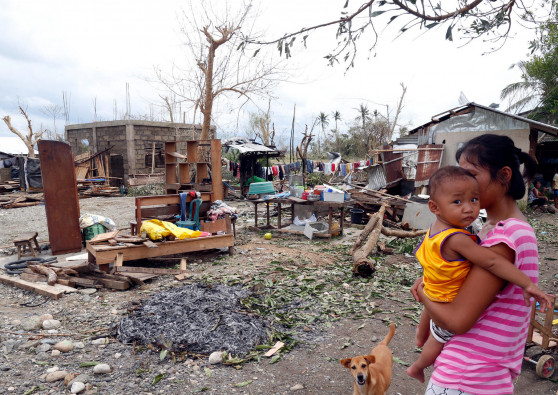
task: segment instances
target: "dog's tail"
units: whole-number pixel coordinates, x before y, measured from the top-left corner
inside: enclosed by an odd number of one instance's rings
[[[391,323],[390,327],[389,332],[386,336],[379,344],[388,345],[392,339],[395,333],[395,324],[393,323]]]

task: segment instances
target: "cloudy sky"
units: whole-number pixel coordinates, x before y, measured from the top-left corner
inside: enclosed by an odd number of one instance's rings
[[[131,113],[159,116],[163,113],[158,95],[160,87],[154,83],[154,66],[167,67],[185,57],[177,16],[187,2],[171,0],[161,2],[149,1],[65,0],[35,1],[0,0],[0,116],[10,115],[17,127],[26,128],[17,110],[18,102],[26,106],[35,127],[54,128],[53,120],[40,111],[44,106],[61,105],[63,91],[70,99],[69,123],[93,122],[95,101],[97,119],[111,120],[124,114],[126,105],[126,84],[129,84]],[[518,69],[510,69],[510,65],[528,57],[528,41],[533,38],[531,31],[515,31],[504,48],[494,53],[483,55],[491,46],[481,41],[462,47],[463,41],[444,41],[446,27],[425,32],[412,31],[395,40],[396,27],[378,31],[381,37],[374,56],[369,58],[365,41],[361,41],[356,67],[346,72],[345,66],[328,67],[324,57],[335,45],[335,27],[310,34],[307,50],[298,46],[286,65],[291,74],[275,88],[271,111],[277,133],[286,135],[290,134],[293,105],[297,105],[296,130],[301,131],[321,112],[341,111],[342,119],[340,130],[346,129],[357,115],[356,108],[362,103],[373,109],[395,108],[401,92],[400,82],[408,87],[400,123],[411,128],[428,121],[431,116],[458,106],[461,91],[470,100],[485,105],[499,102],[500,89],[520,78]],[[276,1],[262,0],[259,5],[260,14],[256,22],[256,29],[271,37],[336,18],[346,0],[290,0]],[[246,129],[248,112],[267,107],[267,102],[261,100],[237,110],[241,102],[231,100],[216,107],[215,123],[222,138],[240,134]],[[12,135],[2,121],[0,125],[0,136]],[[62,133],[64,121],[62,115],[55,126]],[[187,111],[186,121],[193,115]]]

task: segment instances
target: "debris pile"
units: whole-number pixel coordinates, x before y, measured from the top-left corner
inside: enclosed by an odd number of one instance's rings
[[[0,208],[8,209],[39,205],[44,201],[43,193],[31,193],[33,194],[25,193],[12,193],[10,194],[5,194],[0,196]]]
[[[188,284],[182,287],[170,289],[153,296],[120,322],[118,329],[118,339],[124,343],[153,344],[157,345],[172,343],[173,350],[185,350],[189,352],[207,355],[215,351],[226,351],[233,355],[244,356],[256,346],[269,341],[270,324],[262,318],[252,314],[243,307],[240,301],[252,293],[238,286]]]

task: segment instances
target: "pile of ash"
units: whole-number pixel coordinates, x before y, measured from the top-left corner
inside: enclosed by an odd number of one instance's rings
[[[251,292],[238,286],[190,284],[158,293],[144,302],[118,325],[118,339],[124,343],[136,342],[142,345],[172,342],[172,350],[186,350],[193,353],[206,354],[216,351],[225,351],[236,356],[243,356],[256,346],[268,342],[271,325],[263,319],[250,313],[240,304],[240,300],[249,296]]]

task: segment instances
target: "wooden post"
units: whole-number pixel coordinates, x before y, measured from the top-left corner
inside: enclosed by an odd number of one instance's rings
[[[155,164],[155,142],[152,142],[152,159],[151,174],[155,173],[154,172]]]

